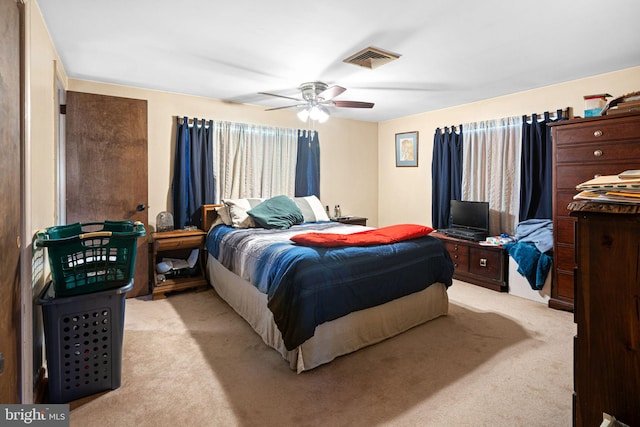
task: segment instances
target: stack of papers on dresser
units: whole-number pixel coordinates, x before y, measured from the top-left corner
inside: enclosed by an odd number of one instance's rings
[[[584,200],[605,203],[636,204],[640,204],[640,170],[635,170],[631,171],[626,171],[618,175],[602,176],[595,178],[578,185],[576,188],[581,192],[574,197],[575,200]]]

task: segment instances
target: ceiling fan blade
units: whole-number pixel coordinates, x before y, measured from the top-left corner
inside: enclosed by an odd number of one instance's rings
[[[367,102],[353,101],[332,101],[335,107],[350,108],[372,108],[374,107],[374,103]]]
[[[290,105],[279,107],[270,108],[265,110],[266,111],[271,111],[284,109],[293,108],[304,106],[308,105],[305,103],[301,104],[298,104]]]
[[[303,102],[304,101],[303,99],[286,96],[282,95],[264,92],[258,92],[259,94],[264,95],[272,96],[277,97]]]
[[[346,88],[339,86],[335,85],[328,88],[321,92],[317,95],[318,98],[322,98],[324,100],[330,100],[346,91]]]

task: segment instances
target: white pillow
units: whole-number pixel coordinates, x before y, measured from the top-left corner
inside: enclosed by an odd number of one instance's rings
[[[258,205],[266,199],[254,198],[246,198],[242,199],[227,199],[222,202],[227,206],[232,226],[236,228],[251,228],[256,226],[252,218],[248,215],[247,211]]]
[[[294,200],[296,204],[302,212],[305,222],[309,222],[328,221],[330,220],[322,204],[318,198],[314,195],[310,196],[302,197],[295,197]]]
[[[223,205],[215,208],[218,218],[216,219],[216,223],[219,220],[226,225],[230,226],[233,224],[232,223],[228,207],[226,207],[228,206],[223,204]]]

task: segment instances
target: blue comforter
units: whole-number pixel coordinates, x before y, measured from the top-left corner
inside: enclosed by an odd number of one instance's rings
[[[216,227],[208,234],[207,250],[227,268],[247,280],[267,295],[268,303],[287,349],[292,350],[314,335],[315,327],[325,322],[339,318],[351,312],[368,308],[423,290],[435,282],[451,286],[454,266],[443,244],[436,238],[428,236],[392,244],[363,247],[317,248],[298,246],[288,239],[293,235],[309,231],[347,232],[362,231],[364,227],[348,226],[337,223],[308,223],[291,227],[287,230],[237,229],[222,225]]]

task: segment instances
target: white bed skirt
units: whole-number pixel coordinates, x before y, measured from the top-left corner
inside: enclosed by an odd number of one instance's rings
[[[228,270],[212,256],[208,254],[207,271],[209,280],[216,291],[237,313],[241,315],[262,338],[265,343],[280,353],[284,359],[288,361],[291,368],[299,373],[329,362],[339,356],[346,354],[396,335],[418,325],[448,313],[448,298],[445,285],[438,283],[432,285],[422,291],[391,301],[383,305],[361,310],[318,326],[313,336],[295,349],[289,352],[285,347],[281,335],[273,319],[273,315],[267,306],[267,296],[259,291],[247,281]]]

